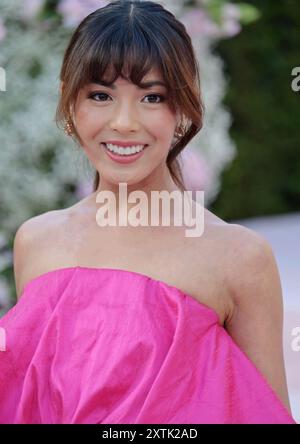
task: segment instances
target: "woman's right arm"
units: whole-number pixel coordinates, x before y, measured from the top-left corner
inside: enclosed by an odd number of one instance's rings
[[[14,275],[17,299],[19,300],[21,296],[26,283],[43,273],[54,268],[58,268],[61,264],[57,262],[57,246],[60,238],[65,236],[65,232],[63,224],[64,218],[64,212],[57,210],[52,210],[33,217],[22,223],[15,234],[13,250]],[[59,236],[62,231],[63,235]],[[64,248],[60,249],[64,252]]]
[[[32,259],[30,253],[34,239],[34,223],[31,221],[34,219],[29,219],[23,223],[18,229],[15,235],[13,247],[13,258],[14,276],[17,299],[18,301],[23,291],[24,285],[27,280],[26,276],[29,263]]]

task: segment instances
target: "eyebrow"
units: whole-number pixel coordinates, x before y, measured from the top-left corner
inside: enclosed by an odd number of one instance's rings
[[[155,81],[150,81],[141,83],[138,85],[136,85],[136,88],[141,87],[139,88],[146,89],[153,87],[151,86],[156,86],[156,85],[165,87],[166,88],[167,88],[166,84],[164,82],[157,80],[153,80]],[[116,89],[116,85],[114,84],[115,83],[111,84],[102,80],[100,81],[96,81],[92,82],[98,85],[107,87],[112,89]]]

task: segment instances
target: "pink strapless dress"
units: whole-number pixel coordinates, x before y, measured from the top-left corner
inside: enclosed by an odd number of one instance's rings
[[[0,325],[6,332],[6,351],[0,351],[0,423],[45,423],[49,424],[76,423],[144,424],[257,423],[297,424],[263,376],[220,324],[217,313],[180,289],[137,272],[108,268],[92,268],[76,266],[49,271],[28,282],[18,303],[0,319]]]

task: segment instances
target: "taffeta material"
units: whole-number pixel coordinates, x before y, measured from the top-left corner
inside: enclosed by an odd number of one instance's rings
[[[237,345],[221,324],[216,311],[175,287],[137,272],[108,268],[92,268],[75,266],[46,272],[27,283],[18,302],[0,320],[0,327],[6,331],[6,349],[0,352],[0,423],[48,424],[91,423],[123,424],[152,423],[170,424],[231,423],[277,423],[296,424],[294,420],[262,374]]]

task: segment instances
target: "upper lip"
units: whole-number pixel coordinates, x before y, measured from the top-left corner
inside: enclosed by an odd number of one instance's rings
[[[107,144],[109,144],[107,143],[124,147],[126,147],[140,145],[146,145],[145,143],[138,141],[129,141],[125,142],[116,140],[111,140],[103,142]]]

